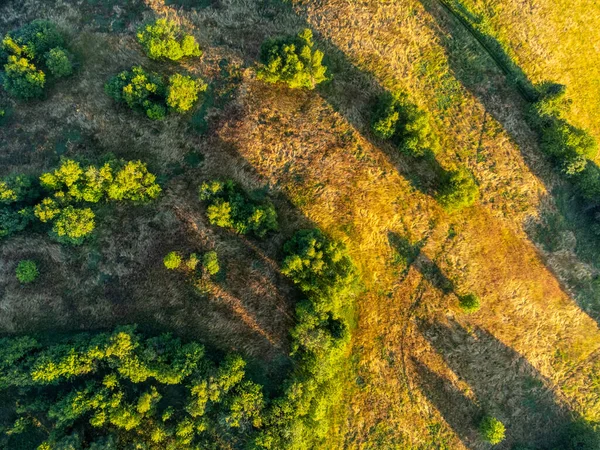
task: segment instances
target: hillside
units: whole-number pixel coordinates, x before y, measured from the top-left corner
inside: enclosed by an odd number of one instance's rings
[[[183,342],[200,342],[209,358],[205,386],[216,385],[233,352],[246,360],[246,377],[264,392],[264,404],[242,407],[243,426],[231,427],[235,400],[212,396],[196,440],[184,441],[179,428],[145,448],[289,448],[323,449],[491,449],[478,428],[484,416],[494,417],[506,426],[498,449],[594,449],[600,410],[600,297],[598,296],[598,237],[594,232],[597,203],[583,200],[573,180],[556,171],[553,161],[545,155],[530,115],[530,103],[518,86],[533,87],[542,81],[562,83],[573,103],[566,120],[597,138],[599,5],[585,2],[570,9],[567,1],[450,1],[447,6],[437,0],[367,1],[10,1],[0,5],[1,36],[36,19],[52,20],[66,36],[75,62],[73,75],[48,82],[42,99],[20,100],[0,89],[0,108],[7,112],[0,126],[0,178],[10,180],[17,173],[37,179],[68,159],[100,167],[105,161],[140,161],[155,175],[161,192],[148,201],[126,201],[127,196],[94,204],[95,230],[78,246],[58,241],[41,223],[0,239],[0,331],[6,348],[14,337],[34,335],[44,349],[80,332],[101,333],[137,323],[137,333],[151,336],[169,332]],[[10,385],[12,350],[0,354],[0,397],[4,448],[133,448],[143,442],[114,420],[94,434],[84,414],[55,429],[68,436],[77,434],[79,447],[60,447],[53,434],[37,439],[53,423],[52,414],[41,420],[38,409],[24,410],[30,423],[18,434],[12,405],[33,397],[36,377]],[[134,66],[169,77],[180,72],[207,83],[191,110],[176,115],[170,108],[162,121],[114,101],[104,86],[115,75]],[[311,28],[329,78],[313,89],[297,89],[260,78],[261,43]],[[436,154],[417,158],[378,136],[372,127],[377,101],[386,92],[405,92],[410,101],[427,112],[440,149]],[[233,179],[248,201],[277,211],[277,227],[262,235],[211,219],[209,198],[197,194],[204,181]],[[288,259],[299,229],[317,229],[346,248],[327,264],[352,261],[327,284],[315,272],[301,282]],[[167,18],[197,39],[202,55],[176,61],[154,60],[148,57],[135,32],[158,18]],[[468,170],[478,188],[477,201],[451,211],[439,201],[444,181],[455,170]],[[128,361],[124,355],[104,366],[113,345],[89,365],[95,369],[62,374],[69,387],[116,369],[123,385],[137,381],[120,370]],[[168,269],[165,256],[217,253],[220,269]],[[14,277],[19,260],[35,260],[40,276],[28,285]],[[45,359],[28,352],[13,360],[25,364],[20,380]],[[137,430],[151,429],[164,411],[159,399]],[[176,408],[184,403],[175,387],[156,387]],[[461,306],[468,295],[478,299],[482,308],[470,313]],[[116,435],[114,447],[92,447],[95,438]],[[319,348],[325,331],[334,337],[326,351]],[[311,391],[306,410],[294,403]],[[243,399],[254,387],[232,388]],[[191,368],[185,386],[198,383]]]

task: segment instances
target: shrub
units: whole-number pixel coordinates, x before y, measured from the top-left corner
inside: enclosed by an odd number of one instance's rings
[[[472,206],[478,198],[479,192],[477,185],[472,175],[465,169],[448,172],[446,179],[443,181],[442,186],[437,195],[437,200],[447,211],[452,212],[467,207]]]
[[[148,57],[152,59],[159,59],[164,58],[176,61],[184,57],[193,56],[201,56],[202,54],[198,44],[193,36],[183,34],[180,28],[175,22],[164,19],[158,19],[154,23],[146,25],[139,29],[137,35],[138,42],[142,45]]]
[[[63,48],[57,47],[50,50],[46,55],[45,59],[46,65],[52,74],[54,76],[58,78],[71,75],[73,71],[72,56],[68,51]]]
[[[32,219],[32,214],[29,208],[16,209],[6,208],[0,208],[0,238],[9,236],[14,233],[22,231],[28,226]]]
[[[220,270],[217,254],[215,251],[211,251],[204,254],[202,261],[202,265],[208,274],[213,275],[217,274]]]
[[[124,71],[112,78],[105,86],[106,93],[118,102],[126,103],[131,108],[137,110],[144,111],[148,117],[154,120],[159,120],[165,117],[166,113],[165,107],[163,106],[166,88],[160,76],[156,74],[147,72],[141,67],[137,66],[128,71]]]
[[[297,36],[268,40],[261,46],[260,58],[261,64],[257,73],[258,78],[270,83],[283,82],[291,88],[301,88],[314,89],[316,85],[326,80],[326,67],[322,65],[323,53],[318,50],[313,50],[314,45],[312,31],[304,28]]]
[[[439,149],[439,141],[431,126],[430,119],[427,113],[414,104],[410,102],[407,94],[400,92],[393,94],[386,94],[381,97],[373,120],[372,127],[375,134],[382,139],[390,139],[401,151],[414,156],[422,156],[429,152],[435,154]]]
[[[4,88],[10,94],[25,99],[37,98],[43,95],[45,83],[45,74],[27,59],[11,55],[8,59],[8,63],[4,67],[5,71],[4,82]]]
[[[143,202],[156,198],[162,190],[156,182],[156,176],[148,171],[146,165],[140,161],[128,161],[116,174],[113,181],[108,185],[107,194],[109,199],[116,200],[129,200]]]
[[[274,207],[271,202],[254,200],[235,183],[230,180],[225,182],[217,181],[206,182],[201,185],[199,191],[200,200],[208,202],[207,217],[211,224],[227,228],[233,228],[237,233],[244,234],[252,233],[258,237],[263,237],[270,231],[278,230],[277,215]]]
[[[52,234],[59,242],[77,245],[81,244],[86,236],[87,236],[94,230],[95,226],[94,220],[95,216],[92,210],[88,208],[75,208],[69,205],[62,210],[54,222],[52,230]]]
[[[21,260],[16,269],[16,277],[21,283],[25,284],[33,282],[38,277],[39,273],[37,266],[35,262],[31,260]]]
[[[198,99],[198,94],[206,90],[208,86],[201,80],[196,80],[188,76],[184,76],[180,74],[174,74],[169,79],[169,86],[168,86],[166,103],[170,108],[179,113],[184,113],[191,109]]]
[[[459,297],[459,303],[460,307],[464,312],[469,313],[475,312],[479,310],[481,306],[479,297],[471,293],[466,295]]]
[[[165,257],[163,261],[165,267],[170,270],[174,270],[180,267],[181,263],[182,263],[182,259],[178,252],[172,251],[171,250]]]
[[[185,263],[187,269],[191,271],[195,271],[200,261],[197,255],[198,254],[192,253],[189,257]]]
[[[480,433],[483,439],[487,442],[493,445],[497,444],[503,441],[505,437],[505,428],[503,424],[499,420],[495,418],[490,416],[485,416],[481,422],[479,428]]]
[[[23,56],[29,59],[33,60],[41,58],[51,49],[57,47],[62,47],[64,44],[64,39],[54,23],[43,20],[35,20],[30,23],[22,27],[7,34],[3,40],[2,45],[4,51],[9,54]]]

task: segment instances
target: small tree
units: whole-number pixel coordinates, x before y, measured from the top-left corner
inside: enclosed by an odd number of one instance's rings
[[[477,311],[480,309],[481,305],[479,297],[474,294],[470,293],[459,297],[459,303],[460,307],[464,312],[468,313],[472,313]]]
[[[37,266],[35,262],[31,260],[21,260],[16,269],[16,277],[21,283],[25,284],[32,283],[38,277],[39,273]]]
[[[78,245],[82,243],[85,237],[87,237],[95,228],[94,214],[92,210],[88,208],[82,209],[71,206],[67,206],[60,212],[55,221],[52,230],[52,234],[56,237],[59,242],[68,243]]]
[[[70,53],[63,48],[57,47],[52,49],[46,54],[45,61],[46,65],[52,74],[54,76],[58,78],[68,76],[72,74],[73,70],[72,57]]]
[[[495,418],[491,416],[485,416],[481,422],[479,428],[480,433],[483,439],[490,444],[495,445],[503,441],[505,437],[505,427],[502,422]]]
[[[261,48],[260,58],[261,64],[257,73],[258,78],[270,83],[276,83],[281,82],[286,84],[291,88],[302,88],[313,89],[320,83],[326,80],[326,67],[322,65],[323,53],[319,50],[313,50],[314,44],[312,30],[304,29],[297,36],[282,38],[266,41]]]
[[[11,55],[8,59],[8,63],[4,67],[5,71],[4,82],[4,87],[9,94],[25,99],[37,98],[42,96],[45,84],[45,74],[32,63],[28,59]]]
[[[217,274],[220,270],[217,253],[215,251],[211,251],[203,254],[202,264],[203,268],[211,275]]]
[[[113,77],[109,81],[105,86],[105,92],[111,97],[118,102],[126,103],[131,108],[137,110],[144,111],[148,117],[154,120],[159,120],[164,118],[166,114],[166,109],[164,105],[164,101],[166,93],[166,88],[160,76],[156,74],[147,72],[141,66],[137,66],[128,71],[124,71]]]
[[[157,197],[161,191],[160,187],[156,182],[156,176],[148,171],[146,165],[140,161],[128,161],[116,174],[113,180],[108,187],[108,197],[113,200],[129,200],[143,202]]]
[[[148,24],[139,29],[137,35],[138,42],[142,45],[148,57],[152,59],[159,59],[163,58],[176,61],[184,57],[193,56],[200,57],[202,53],[197,42],[193,36],[184,34],[179,26],[174,22],[163,18],[156,20],[153,24]]]
[[[438,201],[447,211],[451,212],[459,210],[466,207],[472,206],[476,201],[479,195],[479,191],[474,178],[466,169],[460,169],[448,173],[437,196]]]
[[[184,76],[180,74],[174,74],[169,79],[169,85],[167,91],[167,97],[166,102],[169,107],[178,113],[184,113],[191,109],[198,99],[198,94],[201,92],[206,91],[207,85],[201,79],[196,80],[188,76]]]
[[[182,259],[179,253],[174,251],[172,251],[167,254],[163,260],[164,265],[167,269],[172,270],[179,268],[182,262]]]

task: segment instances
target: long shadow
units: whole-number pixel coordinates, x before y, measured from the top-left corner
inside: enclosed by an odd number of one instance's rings
[[[559,183],[555,183],[556,178],[549,159],[544,156],[538,144],[538,136],[531,127],[528,115],[536,90],[521,68],[517,66],[498,41],[488,34],[484,34],[471,24],[481,20],[471,14],[455,0],[450,7],[447,0],[420,0],[425,9],[437,22],[436,31],[441,43],[445,48],[449,63],[456,77],[484,106],[487,113],[500,123],[521,150],[524,160],[529,168],[550,192],[558,211],[562,228],[547,230],[548,235],[556,235],[563,231],[572,231],[577,239],[576,254],[578,258],[596,268],[600,268],[600,255],[596,250],[600,245],[600,237],[597,232],[598,226],[593,216],[598,212],[598,206],[582,199],[574,185],[563,177]],[[600,324],[600,296],[595,291],[600,279],[582,286],[574,286],[578,291],[575,301]],[[540,243],[539,227],[529,227],[527,231],[532,241]],[[597,171],[597,165],[592,161],[587,161],[591,168]],[[533,148],[534,154],[523,150]]]
[[[547,382],[531,364],[518,353],[498,340],[485,330],[477,328],[470,333],[452,319],[447,325],[438,322],[433,324],[420,323],[419,327],[423,335],[443,358],[451,370],[471,388],[479,406],[484,413],[493,415],[502,421],[507,429],[506,442],[502,444],[502,448],[509,448],[513,444],[526,445],[536,449],[568,448],[557,446],[564,441],[564,436],[568,434],[574,419],[570,412],[554,395]],[[458,398],[457,409],[444,405],[441,412],[450,424],[457,422],[462,413],[460,408],[465,402]],[[426,395],[434,397],[434,394],[425,391]],[[432,398],[435,404],[440,402]]]

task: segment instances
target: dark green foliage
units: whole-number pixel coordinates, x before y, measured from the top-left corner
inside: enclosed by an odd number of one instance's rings
[[[497,444],[503,441],[505,437],[505,428],[503,424],[496,418],[489,416],[484,417],[479,426],[479,430],[483,440],[493,445]]]
[[[96,449],[127,448],[176,449],[212,448],[209,444],[217,440],[227,448],[235,448],[252,439],[255,427],[261,427],[264,403],[261,387],[245,378],[245,361],[238,356],[230,355],[218,366],[204,356],[204,348],[195,342],[185,343],[167,334],[148,338],[138,334],[133,327],[123,327],[113,332],[73,336],[52,344],[44,344],[27,337],[0,339],[0,392],[3,398],[4,413],[0,418],[0,448],[9,448],[14,435],[20,433],[39,436],[38,441],[28,448],[51,449]]]
[[[32,211],[28,208],[19,209],[3,207],[0,207],[0,238],[6,237],[23,230],[31,223],[33,216]]]
[[[326,80],[326,67],[322,65],[323,53],[319,50],[313,50],[314,45],[312,31],[309,29],[305,29],[296,36],[269,40],[262,45],[260,56],[261,65],[257,72],[257,77],[270,83],[283,82],[291,88],[301,88],[314,89],[316,85]]]
[[[372,127],[375,134],[382,139],[390,139],[401,151],[414,156],[423,156],[428,153],[435,154],[439,149],[439,141],[431,126],[431,121],[428,114],[410,101],[407,94],[400,92],[392,94],[388,93],[381,97],[373,120]]]
[[[66,50],[63,48],[57,47],[52,49],[46,54],[45,59],[46,65],[52,75],[58,78],[71,75],[73,71],[72,55]]]
[[[57,78],[69,75],[73,72],[72,56],[64,47],[65,41],[62,35],[53,23],[41,20],[37,20],[7,34],[2,41],[2,50],[6,56],[4,82],[4,87],[8,93],[17,97],[27,99],[42,97],[48,76],[49,74]]]
[[[201,80],[178,74],[172,75],[166,84],[161,75],[145,71],[142,67],[136,66],[113,77],[105,86],[105,92],[111,97],[118,102],[127,104],[131,109],[142,111],[152,120],[161,120],[166,116],[168,109],[178,113],[184,113],[191,109],[198,100],[198,94],[206,89],[207,85]]]
[[[448,172],[437,195],[437,201],[449,212],[456,211],[466,207],[472,206],[478,198],[479,192],[476,182],[472,175],[465,169]]]
[[[568,450],[596,450],[600,448],[600,427],[596,424],[591,423],[581,419],[580,419],[573,422],[569,425],[564,433],[560,447],[561,449]]]
[[[33,282],[38,277],[39,273],[37,266],[35,262],[31,260],[21,260],[17,266],[16,271],[16,277],[21,283],[25,284]]]
[[[202,55],[201,51],[198,44],[193,36],[184,34],[176,23],[172,21],[163,18],[155,21],[154,23],[145,25],[137,31],[137,38],[139,42],[143,47],[147,55],[152,59],[160,59],[164,58],[176,61],[184,57],[194,56],[198,57]]]
[[[479,310],[481,306],[480,298],[474,294],[470,293],[459,297],[459,303],[460,307],[464,312],[469,313],[475,312]]]
[[[238,234],[253,234],[258,237],[263,237],[270,231],[278,230],[277,215],[272,202],[254,200],[238,185],[230,180],[224,182],[220,181],[205,182],[200,186],[199,193],[200,200],[208,202],[207,215],[210,223],[217,226],[234,229]]]

